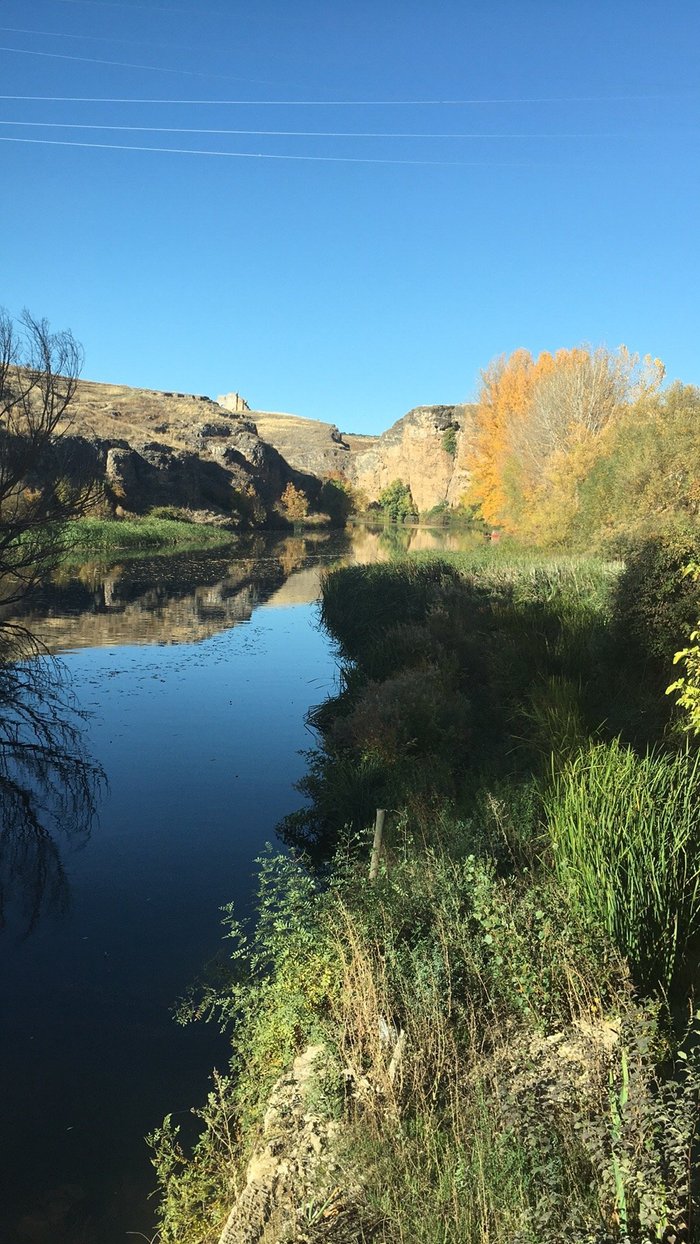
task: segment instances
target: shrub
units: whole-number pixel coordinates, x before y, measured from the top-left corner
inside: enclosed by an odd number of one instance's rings
[[[459,583],[460,577],[456,569],[443,560],[433,558],[420,561],[409,560],[398,563],[346,567],[330,571],[324,577],[322,585],[321,617],[323,623],[340,643],[345,654],[355,659],[397,623],[421,623],[439,602],[441,594]]]
[[[445,430],[441,439],[442,448],[450,457],[455,458],[457,450],[457,440],[456,429],[453,425]]]
[[[151,507],[148,513],[148,516],[155,519],[161,519],[189,523],[193,522],[193,517],[191,511],[174,505],[162,505]]]
[[[327,514],[334,523],[343,526],[358,507],[354,491],[350,483],[342,478],[329,477],[322,484],[317,501],[317,509]]]
[[[309,502],[305,493],[289,482],[281,496],[280,501],[290,519],[295,520],[300,520],[306,517],[309,512]]]
[[[451,685],[451,680],[435,667],[405,669],[380,682],[368,681],[351,712],[338,720],[331,738],[352,747],[362,754],[375,756],[386,764],[393,765],[409,756],[430,763],[450,753],[457,766],[464,763],[470,720],[469,706],[464,696]]]
[[[700,585],[683,574],[685,566],[700,557],[700,536],[689,534],[668,534],[652,539],[646,539],[629,547],[625,555],[625,569],[618,579],[614,601],[615,622],[622,638],[632,642],[643,655],[668,667],[678,646],[678,637],[688,633],[697,618],[700,607]]]
[[[676,693],[676,703],[683,712],[685,729],[691,734],[700,735],[700,619],[689,635],[689,645],[674,654],[674,664],[681,664],[684,671],[666,690],[666,694]],[[691,562],[685,569],[684,574],[691,577],[696,584],[700,581],[700,565]]]

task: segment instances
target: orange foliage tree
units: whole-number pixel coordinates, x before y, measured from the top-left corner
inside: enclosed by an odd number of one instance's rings
[[[633,355],[623,347],[613,353],[603,348],[578,347],[553,353],[544,352],[535,360],[526,349],[497,360],[482,374],[482,384],[475,416],[475,433],[464,464],[471,473],[469,501],[479,504],[484,518],[508,531],[551,542],[565,536],[576,512],[579,483],[591,468],[605,429],[630,403],[657,389],[664,375],[660,361]]]

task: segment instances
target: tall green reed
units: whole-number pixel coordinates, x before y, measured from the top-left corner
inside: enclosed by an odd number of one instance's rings
[[[642,988],[670,990],[678,976],[687,943],[700,928],[700,757],[689,751],[667,754],[652,750],[640,756],[617,740],[584,748],[555,772],[544,802],[556,874],[591,922],[603,928],[629,961],[636,983]]]

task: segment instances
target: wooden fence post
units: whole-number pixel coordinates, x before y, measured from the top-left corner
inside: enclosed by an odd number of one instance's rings
[[[369,876],[370,883],[375,880],[378,874],[379,864],[382,848],[384,826],[386,813],[386,809],[377,809],[374,834],[370,865]]]

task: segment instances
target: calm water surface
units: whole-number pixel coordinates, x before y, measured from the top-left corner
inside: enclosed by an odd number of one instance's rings
[[[191,1106],[204,1100],[210,1069],[227,1064],[226,1042],[206,1025],[179,1028],[172,1019],[172,1006],[221,947],[220,907],[233,900],[241,914],[250,908],[257,856],[275,836],[275,824],[301,801],[293,786],[306,767],[300,751],[313,745],[304,715],[335,686],[336,666],[328,639],[318,627],[316,607],[320,570],[335,561],[375,561],[387,556],[387,541],[365,530],[349,536],[252,540],[234,552],[150,559],[110,570],[84,566],[53,585],[27,621],[61,657],[79,706],[90,714],[83,730],[85,750],[104,770],[107,780],[89,839],[60,842],[69,891],[68,908],[45,911],[30,935],[16,912],[0,936],[3,1157],[4,1192],[0,1202],[0,1239],[11,1244],[111,1244],[153,1234],[152,1172],[143,1138],[169,1112],[188,1127]],[[416,547],[440,547],[447,537],[417,530],[410,535]]]

